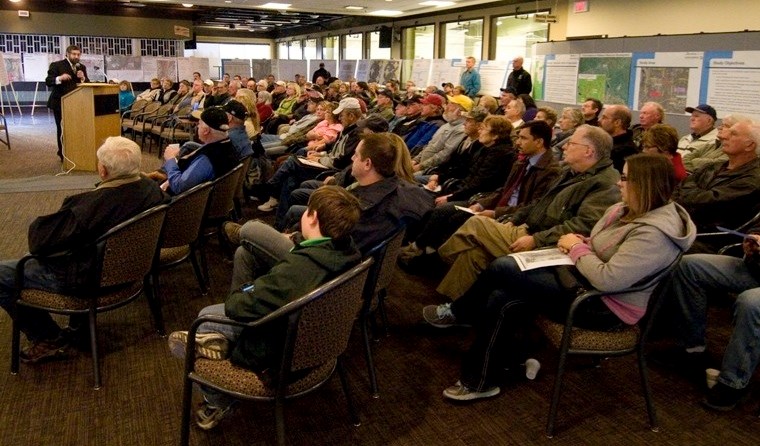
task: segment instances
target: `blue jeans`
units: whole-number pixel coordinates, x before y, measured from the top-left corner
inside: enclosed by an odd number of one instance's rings
[[[242,332],[242,328],[235,326],[208,322],[201,325],[198,330],[198,333],[209,333],[213,332],[220,333],[226,337],[232,345],[236,341]],[[206,401],[212,406],[222,408],[227,408],[237,401],[232,397],[224,393],[202,386],[198,386]],[[211,315],[225,316],[224,303],[207,306],[200,311],[198,316]]]
[[[19,260],[0,261],[0,305],[12,318],[17,316],[21,331],[26,335],[29,341],[34,341],[54,339],[60,334],[60,328],[53,320],[49,313],[45,311],[26,307],[16,307],[17,298],[15,282],[16,268]],[[34,288],[58,293],[67,291],[65,285],[61,283],[51,269],[35,260],[31,260],[26,263],[24,270],[24,287],[29,288]]]
[[[739,294],[734,307],[734,330],[727,346],[718,380],[729,387],[741,389],[747,386],[760,360],[760,281],[751,275],[743,260],[735,257],[707,254],[685,255],[674,274],[669,288],[678,305],[679,329],[680,341],[684,347],[705,346],[705,338],[707,307],[707,296],[712,291],[724,291]]]

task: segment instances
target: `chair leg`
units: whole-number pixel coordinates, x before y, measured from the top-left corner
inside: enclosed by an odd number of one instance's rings
[[[383,289],[378,292],[378,305],[377,307],[381,317],[384,335],[384,336],[388,336],[388,321],[385,304],[386,290],[387,289]]]
[[[206,296],[209,291],[207,287],[197,258],[197,254],[195,246],[191,246],[190,256],[190,260],[200,287],[202,295]]]
[[[205,285],[205,289],[210,289],[210,282],[206,251],[206,241],[205,236],[201,236],[201,240],[199,248],[200,254],[200,266],[203,274],[203,278]]]
[[[181,437],[180,446],[188,446],[189,442],[190,422],[192,398],[192,393],[193,383],[186,375],[184,379],[182,412],[181,419]]]
[[[546,435],[548,438],[552,438],[554,434],[555,424],[561,392],[562,379],[564,374],[567,357],[567,350],[563,348],[560,353],[553,391],[549,415],[546,428]]]
[[[151,312],[154,318],[155,327],[158,333],[161,337],[165,337],[165,330],[160,299],[159,290],[160,285],[159,280],[159,274],[157,270],[152,276],[152,287],[150,278],[146,276],[144,288],[146,297],[148,301]]]
[[[337,361],[337,368],[344,394],[346,398],[349,415],[352,425],[356,427],[360,426],[361,424],[357,409],[354,402],[351,394],[346,371],[341,357],[339,357]]]
[[[365,355],[370,383],[372,395],[373,398],[379,398],[379,391],[377,383],[375,366],[372,353],[369,332],[369,319],[371,316],[368,311],[363,313],[360,319],[360,322],[364,344]]]
[[[275,398],[275,420],[276,424],[277,444],[280,446],[286,446],[285,435],[284,410],[284,403],[285,398],[281,395],[277,395]]]
[[[11,371],[11,375],[16,375],[19,370],[20,339],[20,329],[19,325],[17,321],[18,315],[18,311],[13,319],[12,326],[12,330]]]
[[[99,390],[101,386],[101,379],[99,365],[98,348],[97,344],[96,315],[96,308],[91,305],[89,312],[89,320],[90,338],[93,367],[94,390]]]
[[[645,398],[649,421],[650,429],[654,432],[658,432],[659,428],[657,424],[656,413],[653,402],[649,380],[647,367],[643,348],[639,348],[637,352],[643,393]]]

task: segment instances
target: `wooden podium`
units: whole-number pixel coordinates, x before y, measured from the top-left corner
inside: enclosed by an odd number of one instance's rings
[[[96,151],[108,136],[120,136],[119,91],[118,85],[102,83],[81,83],[78,88],[62,97],[62,113],[63,147],[65,157],[64,168],[85,171],[97,171],[97,162]]]

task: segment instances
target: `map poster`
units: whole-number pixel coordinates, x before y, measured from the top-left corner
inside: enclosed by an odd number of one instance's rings
[[[544,100],[554,102],[573,104],[577,103],[576,99],[579,57],[578,55],[571,55],[547,55],[543,80],[544,88]]]
[[[657,53],[636,53],[633,58],[634,70],[633,108],[638,110],[645,102],[652,101],[661,104],[667,113],[673,113],[684,114],[684,108],[690,105],[694,106],[699,103],[699,94],[703,56],[703,52],[659,52]]]
[[[411,80],[417,85],[429,85],[430,73],[432,63],[432,59],[414,59],[412,60],[404,60],[404,74],[410,73],[404,81]],[[408,72],[407,70],[407,63],[410,67]],[[440,89],[440,84],[436,86]]]
[[[720,117],[730,114],[738,114],[747,115],[756,119],[760,119],[760,51],[735,51],[731,52],[709,52],[705,53],[702,87],[704,94],[700,94],[700,103],[705,102],[713,106]]]
[[[229,73],[232,79],[235,75],[239,75],[246,78],[250,77],[251,69],[251,59],[222,59],[222,68],[224,73]]]
[[[506,84],[508,72],[511,72],[511,61],[500,61],[484,60],[480,62],[478,70],[480,75],[481,83],[481,93],[491,95],[498,98],[500,94],[500,88],[503,88]]]
[[[361,59],[363,60],[358,60],[357,65],[355,77],[355,81],[363,81],[368,82],[368,79],[370,71],[370,64],[372,61],[368,59]],[[351,79],[347,79],[350,81]]]
[[[582,103],[588,97],[597,98],[605,104],[628,104],[631,67],[631,53],[604,53],[602,54],[584,54],[580,56],[578,70],[577,103]]]
[[[434,59],[432,62],[432,66],[430,78],[430,85],[434,85],[440,88],[441,84],[445,82],[450,82],[456,85],[460,83],[461,74],[464,70],[464,61],[459,59]]]
[[[21,54],[11,53],[3,53],[0,59],[1,66],[0,67],[0,86],[5,86],[12,82],[18,82],[23,80],[23,74]]]
[[[532,95],[534,99],[539,100],[544,100],[544,82],[545,62],[545,58],[542,56],[537,56],[533,61],[532,69],[531,69],[533,89]]]
[[[307,71],[307,60],[280,60],[279,63],[277,79],[287,82],[295,82],[295,74],[305,75]]]
[[[397,79],[400,74],[401,62],[400,60],[370,60],[369,71],[366,81],[384,84],[389,80],[393,79]],[[357,77],[358,79],[358,72]]]
[[[80,62],[86,67],[88,79],[92,82],[104,82],[106,81],[104,73],[105,63],[104,56],[99,54],[81,54],[80,58]]]
[[[110,79],[126,80],[132,82],[140,82],[142,78],[142,58],[139,56],[111,55],[106,56],[106,73]]]
[[[253,59],[251,69],[252,74],[250,75],[257,80],[266,79],[269,74],[272,73],[272,65],[270,60],[266,59]]]
[[[348,81],[355,78],[357,67],[357,60],[341,60],[339,65],[338,74],[338,78],[343,81]]]
[[[202,79],[207,79],[210,77],[209,64],[209,58],[193,57],[177,58],[177,74],[179,79],[185,79],[189,80],[193,79],[193,73],[196,72],[200,73]]]

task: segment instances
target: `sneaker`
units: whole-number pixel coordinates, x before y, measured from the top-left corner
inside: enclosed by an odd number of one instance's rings
[[[451,311],[449,302],[445,304],[437,305],[428,305],[423,308],[423,317],[427,323],[436,328],[447,328],[457,326],[469,326],[464,324],[458,324],[455,317]]]
[[[201,408],[196,413],[196,423],[201,429],[208,430],[212,429],[218,425],[219,423],[230,410],[231,406],[224,408],[216,407],[211,405],[207,402],[204,402]]]
[[[21,362],[33,364],[50,361],[66,359],[71,356],[67,339],[63,336],[59,336],[55,339],[51,340],[42,340],[31,342],[29,346],[21,351],[19,355]]]
[[[240,230],[243,225],[230,221],[225,221],[222,226],[223,231],[222,232],[223,236],[228,244],[235,247],[240,245]]]
[[[257,207],[258,210],[264,212],[269,212],[273,211],[277,208],[278,204],[278,200],[274,197],[270,197],[268,201],[265,203]]]
[[[500,387],[492,387],[479,392],[472,390],[461,383],[461,381],[457,381],[454,385],[448,388],[443,391],[443,396],[447,398],[459,401],[467,401],[491,397],[500,394]]]
[[[195,347],[196,355],[204,358],[215,360],[222,360],[227,358],[229,353],[229,341],[223,334],[212,332],[210,333],[197,333]],[[177,331],[170,334],[168,340],[169,348],[173,356],[180,358],[184,358],[186,354],[186,349],[189,331]]]
[[[706,397],[703,399],[702,404],[706,408],[718,411],[728,411],[733,410],[747,393],[747,389],[734,389],[718,381],[708,392]]]

